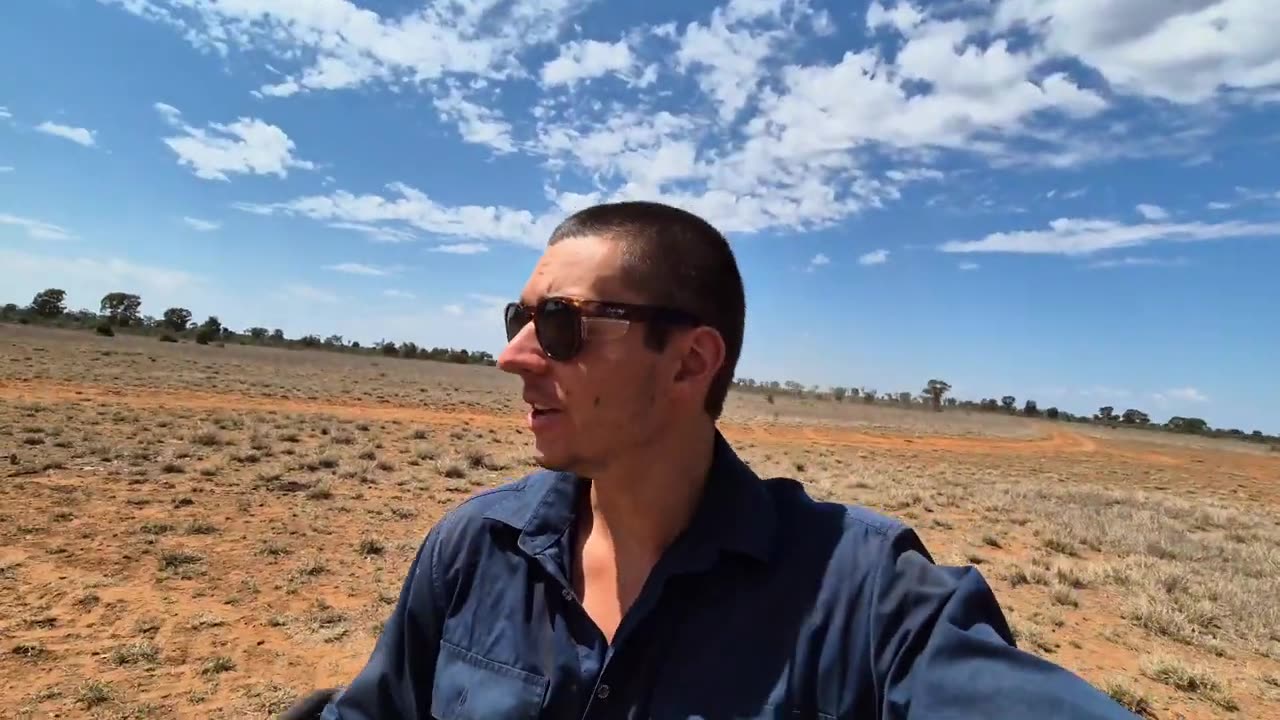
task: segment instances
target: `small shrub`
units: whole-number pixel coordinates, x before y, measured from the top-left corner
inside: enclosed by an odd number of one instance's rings
[[[466,468],[459,464],[455,463],[452,463],[443,470],[443,476],[450,479],[460,479],[464,478],[468,475]]]
[[[385,547],[383,543],[375,538],[369,537],[365,537],[360,540],[358,546],[358,551],[365,556],[369,556],[382,555],[385,551]]]
[[[173,343],[177,343],[178,339],[171,333],[165,332],[159,336],[158,341],[163,342]]]
[[[215,656],[207,660],[204,664],[201,671],[204,676],[212,676],[233,670],[236,666],[235,662],[230,657],[224,656]]]
[[[1053,587],[1050,592],[1050,597],[1054,604],[1072,607],[1079,607],[1079,601],[1076,593],[1070,586],[1059,584]]]
[[[164,550],[159,557],[159,566],[161,570],[171,570],[194,564],[199,562],[203,559],[201,555],[193,552],[182,550]]]
[[[118,666],[141,664],[153,664],[159,661],[159,649],[149,641],[140,641],[113,648],[111,655],[111,663]]]
[[[115,333],[113,329],[109,323],[104,322],[98,324],[95,330],[98,335],[108,337],[114,337]]]

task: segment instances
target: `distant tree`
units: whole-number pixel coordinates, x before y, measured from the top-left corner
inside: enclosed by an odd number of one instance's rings
[[[925,394],[931,399],[934,411],[941,411],[943,396],[951,390],[951,386],[946,381],[938,379],[930,379],[927,384],[924,390]]]
[[[1175,416],[1170,419],[1166,425],[1169,429],[1178,432],[1199,434],[1208,431],[1208,423],[1204,420],[1200,418],[1188,418],[1179,416]]]
[[[315,334],[307,334],[300,338],[299,341],[304,347],[316,347],[322,344],[321,338]]]
[[[848,390],[849,395],[852,399],[856,399],[860,397],[861,392],[859,388],[851,387]]]
[[[215,338],[221,336],[223,328],[222,324],[217,316],[210,316],[198,327],[201,329],[208,329]]]
[[[792,380],[787,380],[782,385],[790,392],[798,397],[803,396],[804,386],[799,382]]]
[[[277,328],[272,331],[270,336],[273,341],[278,342],[283,342],[285,339],[282,329]]]
[[[210,342],[219,338],[220,334],[211,328],[203,325],[197,328],[195,336],[195,343],[202,345],[208,345]]]
[[[913,396],[912,392],[902,391],[897,394],[897,402],[904,405],[911,405],[913,400]]]
[[[948,397],[942,402],[948,407],[955,407],[959,405],[959,400],[954,397]]]
[[[1034,400],[1028,399],[1025,403],[1023,411],[1023,414],[1027,416],[1038,416],[1040,413],[1037,402]]]
[[[1114,412],[1114,406],[1102,406],[1099,410],[1094,419],[1106,423],[1111,423],[1116,422],[1119,418]]]
[[[1136,425],[1146,425],[1150,423],[1150,418],[1148,414],[1142,411],[1134,409],[1126,409],[1121,416],[1121,422],[1125,424]]]
[[[874,403],[878,395],[878,391],[874,388],[870,389],[863,388],[861,392],[864,403],[870,404]]]
[[[107,316],[109,322],[122,326],[126,326],[136,323],[140,318],[141,297],[135,294],[116,291],[108,293],[100,300],[100,313]]]
[[[269,332],[266,328],[257,326],[248,329],[247,332],[252,339],[259,342],[263,340],[268,336]]]
[[[14,303],[6,303],[0,311],[0,318],[8,319],[9,318],[17,315],[18,311],[18,306]]]
[[[832,397],[838,402],[843,402],[847,394],[847,388],[840,386],[836,386],[832,388]]]
[[[419,350],[417,344],[411,341],[401,342],[399,350],[400,357],[412,359],[417,358]]]
[[[95,329],[97,334],[108,337],[113,337],[115,333],[109,321],[104,320],[98,324]]]
[[[351,343],[350,347],[354,349],[360,349],[362,345],[358,342],[360,341],[354,341],[354,339]]]
[[[387,340],[386,342],[382,343],[380,347],[382,354],[389,356],[394,356],[398,354],[398,349],[395,343]]]
[[[35,315],[46,318],[56,318],[66,312],[65,300],[66,294],[64,290],[56,288],[48,288],[34,295],[30,308]]]
[[[176,332],[181,332],[187,329],[192,317],[191,311],[185,308],[177,307],[173,307],[164,311],[162,317],[162,321],[165,326]]]
[[[330,347],[344,347],[344,339],[342,335],[336,334],[332,334],[324,339],[323,344]]]
[[[1058,420],[1060,417],[1060,410],[1056,407],[1049,407],[1045,412],[1046,417],[1051,420]]]
[[[1007,412],[1013,412],[1016,405],[1016,398],[1010,394],[1002,397],[1000,402],[1001,404]]]

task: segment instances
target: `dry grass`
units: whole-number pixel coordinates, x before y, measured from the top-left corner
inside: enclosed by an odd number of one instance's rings
[[[0,693],[0,707],[21,709],[27,716],[258,717],[283,709],[297,693],[321,684],[344,684],[364,662],[422,537],[440,516],[472,494],[528,472],[529,434],[520,428],[515,381],[490,369],[302,352],[105,339],[0,326],[0,387],[18,387],[0,405],[0,485],[0,586],[15,592],[0,593],[0,676],[15,681]],[[732,395],[725,432],[759,474],[796,476],[819,498],[863,504],[913,523],[939,562],[977,565],[1006,607],[1020,647],[1077,670],[1135,713],[1163,717],[1280,717],[1280,486],[1280,460],[1216,444],[1182,446],[1167,438],[1148,446],[1142,436],[1116,431],[1084,442],[1048,423],[960,413],[914,413],[860,404]],[[1240,664],[1250,665],[1248,689],[1238,683]],[[449,413],[468,412],[465,425]]]

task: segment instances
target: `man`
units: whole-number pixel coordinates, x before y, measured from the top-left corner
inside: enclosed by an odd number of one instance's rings
[[[858,507],[816,502],[793,479],[760,480],[737,456],[716,427],[742,346],[745,305],[742,281],[730,248],[720,233],[695,215],[664,205],[636,202],[598,205],[574,214],[556,229],[517,302],[506,309],[507,344],[498,367],[521,378],[539,462],[545,469],[466,501],[431,528],[409,570],[399,599],[365,668],[319,714],[325,720],[460,718],[1037,718],[1133,718],[1131,714],[1073,674],[1017,649],[993,593],[975,569],[936,567],[916,534],[903,524]]]

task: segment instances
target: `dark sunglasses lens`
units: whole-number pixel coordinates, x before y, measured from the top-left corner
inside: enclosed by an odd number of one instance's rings
[[[554,360],[567,360],[577,351],[580,340],[579,334],[581,326],[577,311],[573,306],[558,300],[547,300],[539,311],[536,326],[537,336],[544,352]]]
[[[530,313],[524,308],[516,303],[511,303],[506,306],[504,313],[505,324],[508,342],[511,341],[530,320]]]

